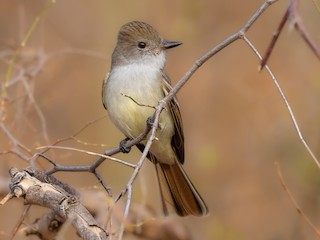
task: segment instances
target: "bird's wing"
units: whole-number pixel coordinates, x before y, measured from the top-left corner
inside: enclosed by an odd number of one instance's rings
[[[172,147],[175,152],[180,163],[183,164],[184,162],[184,138],[182,121],[181,114],[179,108],[179,104],[177,99],[176,96],[168,103],[168,109],[170,110],[174,123],[175,128],[175,132],[172,138],[171,143]],[[172,88],[170,79],[169,78],[164,72],[162,72],[164,81],[163,82],[163,90],[165,94],[166,96]]]
[[[102,86],[102,102],[105,109],[108,110],[106,105],[104,101],[105,95],[104,97],[105,93],[107,80],[109,76],[110,72],[109,71],[103,81]]]

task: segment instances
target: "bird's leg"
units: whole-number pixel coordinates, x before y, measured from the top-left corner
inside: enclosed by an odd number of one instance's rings
[[[131,147],[129,147],[128,148],[127,143],[130,139],[128,138],[126,138],[122,140],[119,145],[120,149],[122,153],[129,153],[131,151]]]
[[[149,116],[146,122],[146,128],[145,132],[140,135],[139,135],[137,139],[140,139],[139,142],[145,138],[147,134],[152,128],[154,122],[154,118]],[[122,153],[129,153],[131,151],[131,147],[129,146],[127,146],[128,141],[129,141],[133,140],[127,137],[120,142],[119,146]]]
[[[152,117],[148,117],[146,122],[146,126],[147,130],[151,131],[150,130],[152,129],[154,121],[154,118]]]

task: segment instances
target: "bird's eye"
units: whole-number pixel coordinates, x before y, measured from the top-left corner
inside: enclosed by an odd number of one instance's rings
[[[138,46],[140,49],[144,49],[146,47],[146,43],[144,42],[140,42],[139,41]]]

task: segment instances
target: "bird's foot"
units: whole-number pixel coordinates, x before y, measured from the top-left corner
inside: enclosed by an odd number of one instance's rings
[[[129,147],[128,148],[127,143],[129,139],[130,138],[125,138],[127,139],[123,139],[120,143],[119,146],[122,153],[129,153],[131,151],[131,147]]]
[[[151,130],[153,126],[154,120],[154,118],[152,117],[148,117],[147,121],[146,122],[146,126],[148,130]]]

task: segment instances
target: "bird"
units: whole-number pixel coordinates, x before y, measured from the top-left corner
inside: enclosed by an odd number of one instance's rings
[[[154,27],[147,23],[139,21],[133,21],[123,25],[119,31],[115,48],[112,54],[111,67],[103,82],[102,93],[102,98],[103,104],[108,113],[109,117],[116,127],[125,135],[127,139],[134,139],[146,130],[146,122],[154,113],[154,108],[169,92],[172,88],[170,79],[164,70],[167,50],[183,44],[177,41],[168,41],[157,32]],[[172,206],[180,217],[189,215],[200,216],[208,215],[208,208],[204,201],[192,183],[182,166],[185,158],[183,126],[177,98],[175,96],[161,113],[156,133],[156,141],[153,141],[147,156],[155,165],[159,184],[164,214],[168,215]],[[147,140],[142,140],[137,146],[139,150],[143,152]]]

